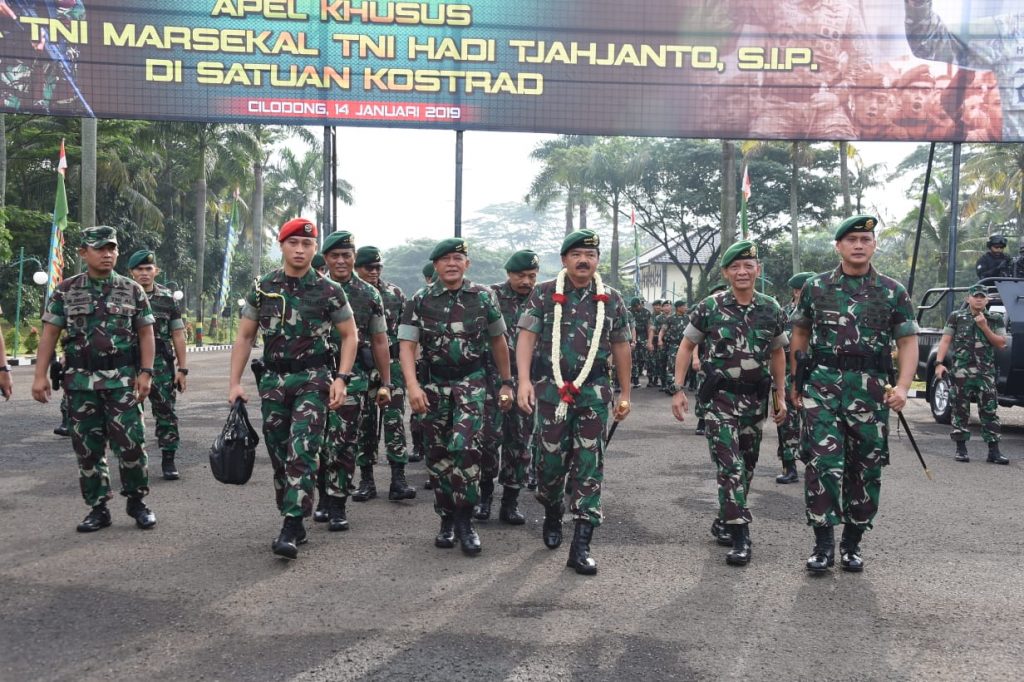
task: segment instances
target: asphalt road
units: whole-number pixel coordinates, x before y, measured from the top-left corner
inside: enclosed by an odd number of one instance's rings
[[[803,520],[802,485],[776,485],[775,429],[767,429],[751,497],[753,562],[745,568],[728,567],[708,531],[717,504],[706,441],[672,419],[667,396],[648,388],[635,391],[633,415],[619,428],[607,456],[603,524],[593,536],[599,575],[585,578],[564,567],[568,546],[549,552],[540,541],[541,506],[525,497],[526,527],[478,524],[485,551],[476,559],[432,547],[437,527],[421,464],[410,465],[410,482],[421,490],[411,503],[349,502],[350,532],[330,533],[318,524],[295,562],[278,559],[269,550],[281,524],[273,503],[270,466],[261,443],[253,480],[243,487],[220,485],[210,475],[206,454],[226,415],[226,351],[189,355],[191,388],[179,401],[182,425],[181,482],[154,480],[148,502],[159,518],[155,529],[141,532],[124,513],[121,497],[112,502],[114,526],[93,534],[77,534],[74,527],[84,515],[70,441],[50,434],[58,418],[57,404],[39,405],[29,398],[31,368],[14,368],[15,398],[0,405],[0,512],[0,680],[219,679],[270,680],[557,680],[690,679],[1019,679],[1024,623],[1024,524],[1020,491],[1024,466],[1024,410],[1001,409],[1008,466],[987,465],[976,427],[971,464],[954,463],[947,429],[932,422],[923,402],[914,401],[907,413],[936,479],[928,482],[905,439],[892,441],[893,461],[883,477],[881,511],[863,544],[865,572],[809,577],[802,568],[814,538]],[[377,478],[386,485],[387,469],[381,466]]]

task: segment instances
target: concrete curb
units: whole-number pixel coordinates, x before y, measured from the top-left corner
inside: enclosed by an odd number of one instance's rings
[[[207,352],[227,350],[231,349],[233,345],[227,344],[221,344],[217,345],[205,345],[201,347],[189,346],[186,350],[187,353],[200,352]],[[11,366],[30,366],[36,364],[36,357],[21,356],[9,358],[8,361]]]

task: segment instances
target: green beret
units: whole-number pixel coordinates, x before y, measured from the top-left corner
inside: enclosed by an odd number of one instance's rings
[[[632,306],[640,305],[642,300],[638,297],[634,297],[629,300],[630,301],[629,305]]]
[[[321,253],[325,254],[334,249],[355,249],[355,245],[352,233],[347,231],[337,231],[325,237]]]
[[[81,246],[88,247],[99,248],[108,244],[118,244],[116,228],[108,226],[94,226],[82,230],[81,235]]]
[[[326,266],[326,262],[324,256],[320,253],[314,254],[311,264],[312,268],[318,270]]]
[[[674,301],[673,306],[675,307],[686,306],[688,302],[684,299],[678,299]]]
[[[562,243],[560,254],[564,255],[570,250],[574,248],[591,248],[598,249],[600,244],[600,239],[596,232],[588,229],[584,230],[578,230],[571,233],[565,237]]]
[[[757,259],[757,250],[756,246],[753,242],[746,240],[742,240],[733,244],[726,250],[721,259],[720,266],[723,268],[727,267],[736,260],[745,259]]]
[[[460,238],[451,238],[440,241],[434,248],[428,259],[433,262],[440,258],[452,253],[461,253],[468,256],[468,252],[467,245],[464,239]]]
[[[527,249],[517,251],[511,255],[505,263],[504,268],[506,272],[520,272],[539,268],[539,257],[534,251]]]
[[[128,259],[127,266],[129,269],[133,269],[141,265],[146,265],[155,264],[155,255],[152,251],[143,249],[136,252]]]
[[[979,284],[975,284],[968,288],[968,295],[973,296],[976,294],[983,294],[987,296],[988,294],[987,288],[983,285]]]
[[[433,279],[436,274],[436,270],[432,263],[427,263],[422,269],[422,274],[425,279]]]
[[[355,256],[355,266],[360,267],[368,265],[381,263],[381,254],[379,248],[372,246],[365,246],[358,249]]]
[[[719,283],[710,289],[709,294],[713,294],[719,291],[724,291],[727,287],[727,283]]]
[[[801,272],[794,275],[788,280],[788,285],[790,289],[802,289],[807,280],[815,275],[817,273],[806,271],[805,272]]]
[[[873,232],[877,223],[877,218],[870,215],[856,215],[844,220],[835,231],[834,240],[838,241],[851,232]]]

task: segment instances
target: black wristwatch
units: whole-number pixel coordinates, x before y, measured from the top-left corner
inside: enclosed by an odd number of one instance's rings
[[[341,379],[347,386],[351,381],[351,380],[354,375],[352,372],[343,373],[335,372],[333,377],[336,379]]]
[[[502,387],[506,386],[511,388],[515,388],[515,383],[514,379],[508,378],[510,379],[502,379],[500,383]]]
[[[383,384],[382,383],[381,388],[387,389],[390,393],[395,393],[393,392],[397,389],[394,383],[389,383],[387,384]]]
[[[189,368],[180,367],[178,369],[177,367],[177,372],[181,373],[186,376],[187,376],[189,372]]]
[[[683,387],[679,385],[674,382],[672,382],[667,389],[667,391],[670,395],[674,395],[679,392],[683,390]]]
[[[154,372],[153,368],[147,367],[143,367],[138,370],[139,374],[143,373],[147,373],[148,374],[152,377],[154,376]]]

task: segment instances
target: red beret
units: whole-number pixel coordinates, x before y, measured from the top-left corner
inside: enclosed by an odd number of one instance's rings
[[[294,218],[284,223],[281,228],[278,235],[278,241],[282,242],[291,236],[295,236],[316,238],[318,234],[316,225],[307,219],[303,218]]]

